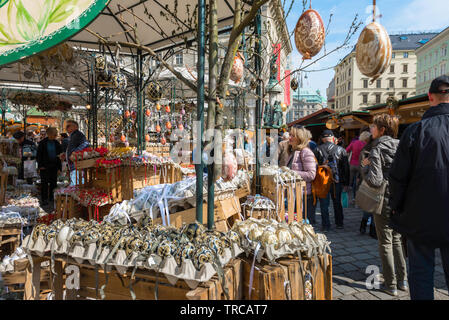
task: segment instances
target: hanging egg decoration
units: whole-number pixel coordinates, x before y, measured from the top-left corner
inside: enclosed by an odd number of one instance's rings
[[[158,102],[156,105],[156,110],[159,111],[161,110],[161,106]]]
[[[131,114],[129,110],[126,110],[124,113],[125,118],[129,118]]]
[[[314,10],[310,8],[310,9],[304,12],[299,19],[297,23],[294,31],[295,35],[295,42],[297,49],[301,54],[304,60],[310,59],[319,53],[323,46],[325,39],[325,30],[323,22],[321,17],[318,12]]]
[[[232,152],[226,152],[224,155],[223,159],[222,176],[224,181],[228,181],[232,180],[235,176],[237,172],[238,166],[236,158]]]
[[[179,123],[178,128],[178,129],[182,131],[184,128],[183,124],[181,123]]]
[[[168,130],[170,130],[172,127],[172,125],[170,121],[167,121],[165,125]]]
[[[126,136],[122,134],[120,139],[121,139],[122,142],[126,142]]]
[[[112,80],[113,88],[117,90],[121,90],[122,91],[126,89],[127,83],[127,79],[125,75],[121,73],[114,73],[112,76]]]
[[[97,55],[95,58],[95,65],[96,71],[104,70],[106,66],[106,61],[104,56],[102,55]]]
[[[161,128],[160,125],[156,125],[156,128],[155,129],[157,133],[161,132]]]
[[[293,78],[290,83],[290,86],[293,91],[296,91],[299,86],[298,82],[296,78]]]
[[[115,139],[113,134],[110,134],[109,139],[111,142],[114,142]]]
[[[186,113],[184,108],[182,108],[181,111],[181,115],[185,115],[185,113]]]
[[[131,117],[134,121],[137,117],[137,115],[136,111],[132,111],[131,116]]]
[[[149,83],[146,89],[146,94],[149,100],[155,102],[160,100],[162,96],[162,89],[159,83],[153,81]]]
[[[363,29],[359,37],[356,47],[356,59],[357,65],[361,73],[366,76],[371,78],[371,83],[375,80],[387,69],[391,62],[392,56],[392,47],[390,38],[387,32],[383,26],[376,22],[372,22]]]
[[[151,135],[147,134],[145,136],[145,141],[148,142],[150,141],[150,136]]]
[[[150,109],[146,109],[145,113],[147,117],[150,117],[151,115],[151,110]]]
[[[171,110],[169,105],[166,105],[165,107],[165,111],[168,113],[170,113],[170,109]]]
[[[240,52],[238,52],[236,56],[234,58],[234,62],[231,70],[230,79],[236,83],[239,83],[241,80],[243,76],[244,64],[244,59]]]
[[[287,110],[287,104],[285,103],[281,103],[281,106],[282,112],[286,112]]]
[[[165,137],[162,137],[160,142],[161,142],[162,145],[165,145],[166,144],[166,140]]]

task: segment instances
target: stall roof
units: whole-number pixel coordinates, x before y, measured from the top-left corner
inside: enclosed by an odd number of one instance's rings
[[[316,120],[314,119],[319,119],[319,116],[325,114],[323,113],[332,114],[336,112],[328,108],[324,108],[322,109],[317,111],[309,115],[294,121],[288,124],[289,127],[293,126],[297,124],[304,124],[304,122],[310,123],[311,122],[312,123]]]
[[[419,95],[407,98],[405,99],[398,100],[399,106],[402,105],[414,102],[419,102],[428,100],[428,95],[426,94],[423,94]],[[375,105],[369,107],[365,107],[364,110],[369,111],[383,108],[387,107],[387,104],[386,103],[383,103]]]

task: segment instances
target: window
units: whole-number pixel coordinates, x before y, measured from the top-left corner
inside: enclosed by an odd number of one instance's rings
[[[376,94],[376,104],[379,104],[381,99],[381,94]]]
[[[351,83],[349,80],[348,85],[348,90],[352,89],[351,88]]]
[[[395,56],[395,52],[392,53],[392,57],[394,60]]]
[[[175,55],[175,65],[182,65],[183,63],[183,53],[179,53]]]
[[[405,64],[403,66],[403,73],[407,73],[408,71],[408,66],[409,65]]]
[[[390,73],[394,73],[394,64],[393,64],[391,65],[390,66]]]
[[[337,87],[336,92],[337,97],[339,94],[339,89]]]
[[[337,80],[336,82],[338,85],[339,81],[339,78],[337,76]]]
[[[348,76],[351,76],[351,68],[349,68],[348,72]]]
[[[368,88],[368,80],[363,80],[363,88]]]
[[[376,88],[381,88],[381,80],[379,79],[377,80],[376,81]]]
[[[349,98],[351,98],[350,94],[347,98],[348,104],[349,106],[351,99]]]
[[[407,98],[407,94],[402,94],[402,100],[403,100]]]
[[[336,102],[336,108],[338,108],[338,99]]]
[[[445,73],[444,70],[445,65],[443,63],[440,67],[440,75],[443,75]]]
[[[363,103],[366,104],[367,104],[368,100],[368,95],[366,94],[364,94],[362,95],[363,99]]]
[[[436,79],[437,76],[437,67],[435,67],[434,70],[434,75]]]
[[[394,79],[390,79],[389,82],[389,88],[394,88]]]
[[[403,84],[403,88],[407,88],[407,79],[404,79],[402,80]]]
[[[409,55],[408,52],[404,52],[403,55],[404,58],[408,58]]]

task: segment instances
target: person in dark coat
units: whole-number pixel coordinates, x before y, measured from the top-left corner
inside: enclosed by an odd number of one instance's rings
[[[24,178],[24,162],[27,160],[35,160],[36,156],[37,148],[35,143],[29,140],[24,136],[26,136],[24,132],[20,131],[17,132],[13,134],[13,136],[16,140],[21,148],[21,156],[22,156],[20,169],[19,170],[18,178],[23,180]],[[28,184],[32,184],[33,181],[32,178],[28,178],[26,179]]]
[[[331,130],[324,130],[321,136],[322,144],[317,147],[314,152],[319,165],[327,164],[331,167],[333,174],[334,182],[331,187],[327,198],[321,199],[319,198],[322,218],[322,230],[326,232],[330,230],[329,210],[330,198],[332,198],[334,208],[335,222],[337,229],[343,229],[343,222],[344,218],[341,198],[343,189],[349,185],[349,176],[350,174],[348,156],[346,150],[336,144],[337,140]]]
[[[80,151],[88,147],[89,147],[89,143],[83,133],[79,131],[79,127],[77,122],[73,120],[67,120],[66,125],[66,131],[70,134],[70,139],[65,154],[62,154],[61,160],[67,159],[68,164],[70,172],[70,177],[71,185],[74,185],[76,181],[76,172],[74,164],[70,159],[70,157],[73,152]]]
[[[62,150],[64,154],[66,151],[70,140],[68,134],[66,133],[62,133],[61,136],[61,140]]]
[[[47,205],[49,201],[54,201],[54,196],[53,192],[57,185],[57,180],[58,174],[62,169],[61,161],[59,157],[62,152],[62,145],[56,140],[57,134],[57,129],[53,127],[49,127],[46,131],[46,137],[38,144],[37,156],[38,168],[40,172],[41,182],[41,197],[42,205]]]
[[[392,227],[407,237],[407,250],[409,261],[409,275],[410,295],[412,300],[434,300],[434,283],[435,249],[440,248],[446,283],[449,288],[449,123],[449,76],[441,76],[432,81],[428,95],[430,107],[424,114],[422,120],[409,126],[403,133],[390,173],[389,179],[391,192],[390,205],[393,210]]]
[[[398,289],[404,291],[408,290],[406,264],[403,251],[402,239],[401,234],[392,229],[390,222],[391,214],[391,208],[388,201],[390,193],[390,190],[387,184],[385,191],[381,214],[373,213],[378,241],[379,255],[381,259],[384,282],[381,290],[393,296],[398,296]],[[374,117],[371,132],[373,140],[368,158],[365,158],[361,163],[362,179],[370,186],[374,188],[380,188],[384,183],[388,181],[389,173],[399,142],[396,138],[398,132],[399,122],[399,118],[385,114],[381,114]]]

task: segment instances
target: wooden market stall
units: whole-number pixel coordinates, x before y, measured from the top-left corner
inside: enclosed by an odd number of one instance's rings
[[[322,131],[326,129],[326,125],[322,118],[335,113],[335,111],[328,108],[324,108],[322,109],[302,118],[299,119],[292,122],[288,123],[289,128],[293,126],[300,125],[304,126],[311,131],[312,135],[312,141],[318,142],[320,136]]]

